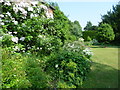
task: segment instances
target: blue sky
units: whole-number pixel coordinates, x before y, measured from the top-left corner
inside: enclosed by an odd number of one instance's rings
[[[91,21],[93,25],[98,25],[98,22],[102,21],[101,20],[101,15],[103,15],[107,13],[108,10],[109,12],[110,8],[112,11],[112,6],[117,4],[119,0],[109,1],[104,2],[105,0],[101,2],[102,1],[97,0],[100,2],[95,2],[94,0],[90,2],[89,2],[85,0],[84,3],[82,0],[81,2],[79,1],[73,0],[69,2],[69,1],[64,2],[66,1],[57,2],[61,10],[61,12],[62,10],[67,17],[68,15],[68,18],[72,21],[77,20],[81,23],[80,24],[82,27],[83,29],[86,25],[87,21]]]

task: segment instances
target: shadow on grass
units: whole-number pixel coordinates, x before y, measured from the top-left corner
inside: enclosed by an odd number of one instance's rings
[[[118,88],[118,70],[113,68],[110,66],[98,63],[93,62],[93,64],[91,68],[92,68],[91,72],[88,74],[87,78],[84,83],[83,86],[83,88]]]

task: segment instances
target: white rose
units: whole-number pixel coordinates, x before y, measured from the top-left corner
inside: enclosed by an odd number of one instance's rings
[[[11,16],[11,13],[9,12],[5,13],[9,16]]]
[[[12,41],[18,43],[18,37],[12,37]]]
[[[2,23],[1,21],[0,25],[4,25],[3,21]]]
[[[58,66],[58,64],[54,66],[57,68]]]
[[[12,32],[8,32],[8,34],[12,34]]]
[[[18,21],[13,21],[13,22],[16,26],[18,23]]]
[[[21,37],[20,40],[23,41],[25,40],[25,37]]]
[[[0,14],[0,17],[4,17],[4,15],[2,14]]]
[[[17,32],[12,32],[15,34],[17,34]]]
[[[33,8],[32,7],[28,7],[28,11],[33,11]]]

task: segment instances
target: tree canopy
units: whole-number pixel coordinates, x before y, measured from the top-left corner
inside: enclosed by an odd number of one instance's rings
[[[111,25],[114,31],[115,35],[115,41],[119,42],[120,40],[120,4],[119,3],[115,6],[113,6],[113,10],[111,12],[111,10],[107,12],[108,13],[102,16],[102,21],[103,23],[107,23]]]

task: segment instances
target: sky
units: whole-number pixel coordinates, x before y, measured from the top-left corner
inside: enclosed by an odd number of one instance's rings
[[[118,4],[119,0],[56,0],[58,1],[54,0],[50,0],[56,2],[57,2],[59,6],[61,11],[63,11],[66,16],[68,16],[68,18],[72,21],[78,20],[82,28],[82,29],[86,26],[87,22],[87,21],[91,21],[93,25],[98,25],[98,24],[101,20],[101,15],[103,15],[107,13],[108,10],[109,12],[111,8],[112,11],[112,6]]]

